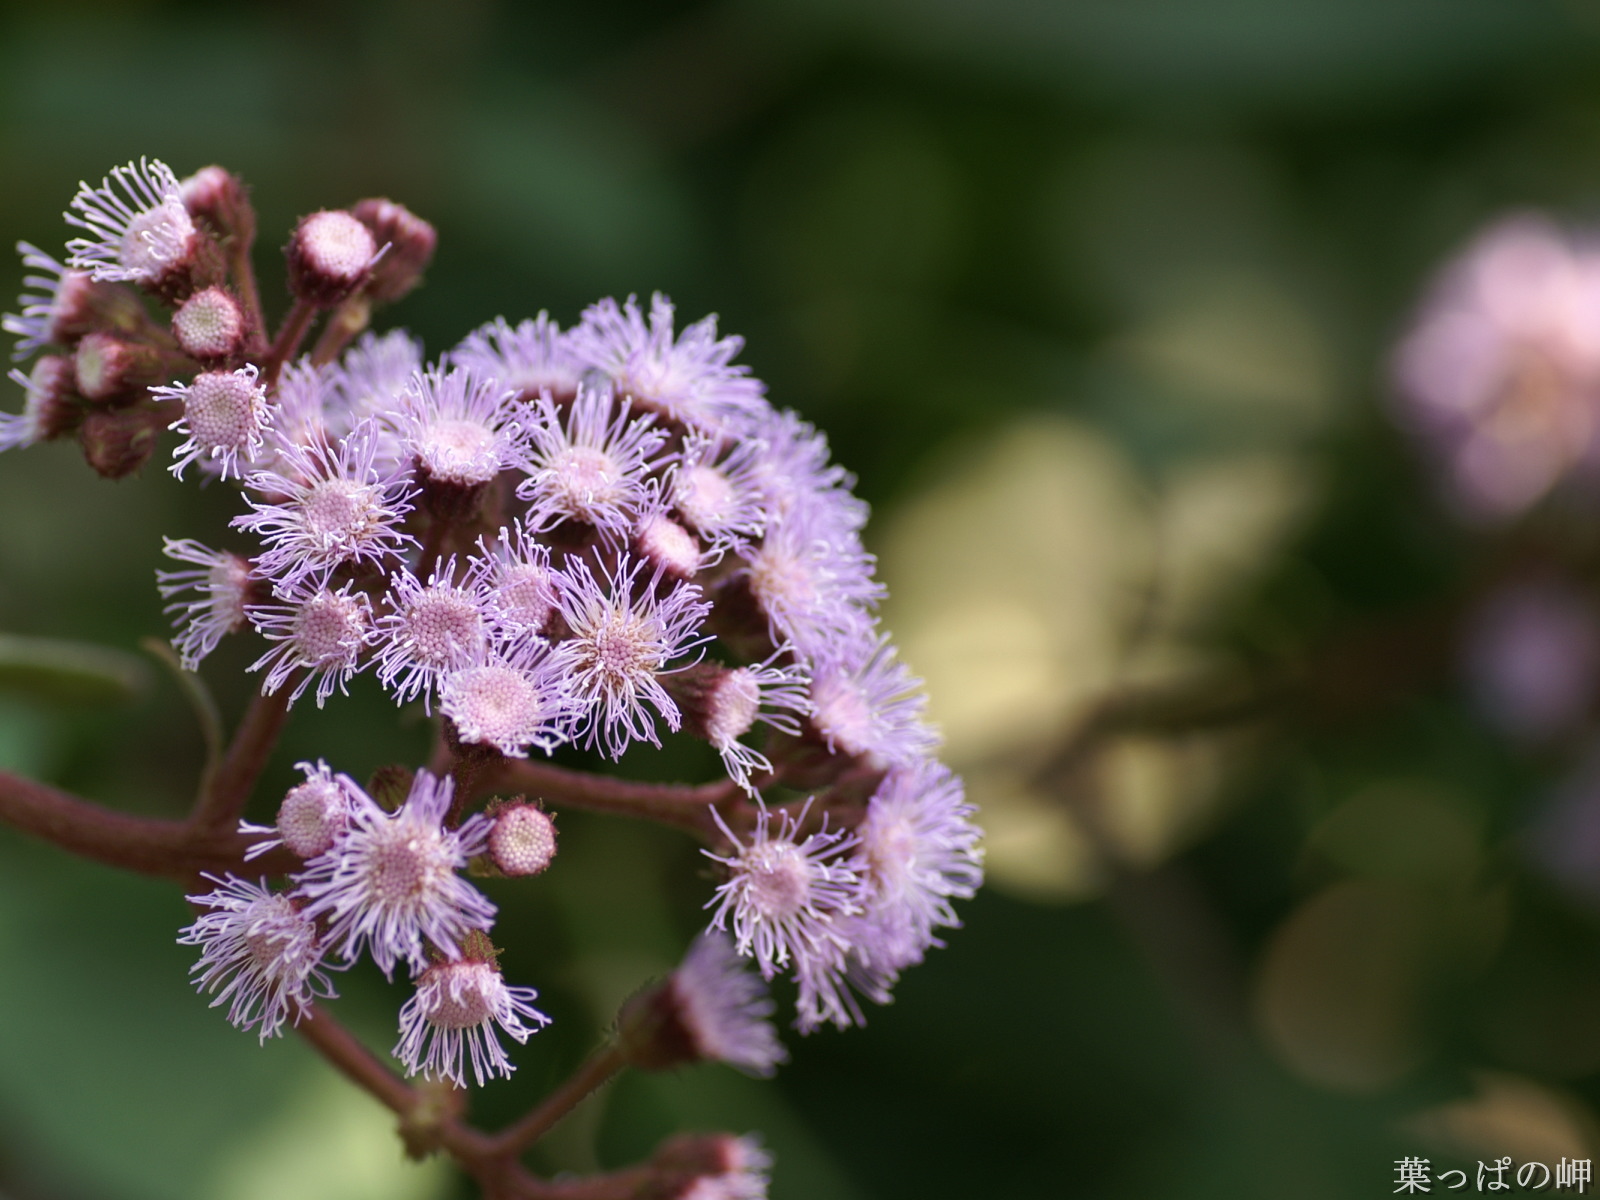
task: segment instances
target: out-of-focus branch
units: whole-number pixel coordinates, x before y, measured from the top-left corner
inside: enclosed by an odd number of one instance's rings
[[[285,686],[270,695],[258,693],[254,696],[229,745],[191,817],[197,828],[230,828],[236,823],[275,747],[287,720],[292,689],[287,680]]]

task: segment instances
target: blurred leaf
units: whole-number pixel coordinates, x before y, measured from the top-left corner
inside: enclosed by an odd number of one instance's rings
[[[0,634],[0,688],[36,699],[69,704],[106,704],[130,701],[149,685],[149,673],[145,664],[135,656],[101,646],[58,639]]]

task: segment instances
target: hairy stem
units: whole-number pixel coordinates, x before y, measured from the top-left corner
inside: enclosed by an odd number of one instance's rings
[[[486,768],[474,782],[473,793],[480,795],[498,791],[521,791],[555,803],[583,809],[642,818],[684,829],[710,841],[719,835],[710,808],[733,803],[743,796],[736,784],[727,780],[696,786],[652,784],[615,779],[521,759],[506,758]]]
[[[237,821],[273,751],[287,721],[290,695],[294,689],[286,684],[271,695],[256,693],[224,755],[191,818],[197,828],[229,828]]]
[[[489,1144],[493,1153],[505,1156],[519,1155],[534,1144],[582,1101],[613,1078],[625,1066],[620,1050],[614,1046],[605,1046],[587,1059],[577,1071],[524,1117],[492,1137]]]

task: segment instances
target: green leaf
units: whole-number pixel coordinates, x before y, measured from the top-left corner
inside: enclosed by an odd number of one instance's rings
[[[20,694],[35,699],[68,704],[109,704],[129,701],[148,686],[149,672],[143,661],[132,655],[98,645],[63,640],[0,634],[0,690]]]

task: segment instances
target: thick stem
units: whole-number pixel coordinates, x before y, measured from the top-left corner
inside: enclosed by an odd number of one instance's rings
[[[191,818],[197,828],[228,828],[237,821],[274,749],[288,718],[289,700],[293,690],[288,681],[272,695],[257,692]]]
[[[534,1144],[582,1101],[613,1078],[625,1064],[620,1051],[616,1046],[606,1046],[587,1059],[574,1074],[525,1116],[489,1139],[491,1153],[507,1157],[519,1155]]]
[[[246,869],[243,857],[252,840],[229,829],[198,829],[184,822],[135,817],[112,811],[41,783],[0,771],[0,820],[90,860],[150,875],[179,879],[187,884],[201,872],[238,872]],[[254,861],[250,866],[266,875],[293,869],[293,858],[280,851]]]
[[[696,786],[639,783],[600,776],[521,759],[506,758],[486,768],[475,781],[473,792],[479,795],[497,791],[525,792],[556,804],[652,820],[689,831],[710,840],[719,836],[710,808],[731,803],[742,795],[736,784],[727,780]]]
[[[318,311],[318,307],[305,299],[296,299],[262,363],[262,374],[268,386],[275,384],[282,367],[297,351]]]

